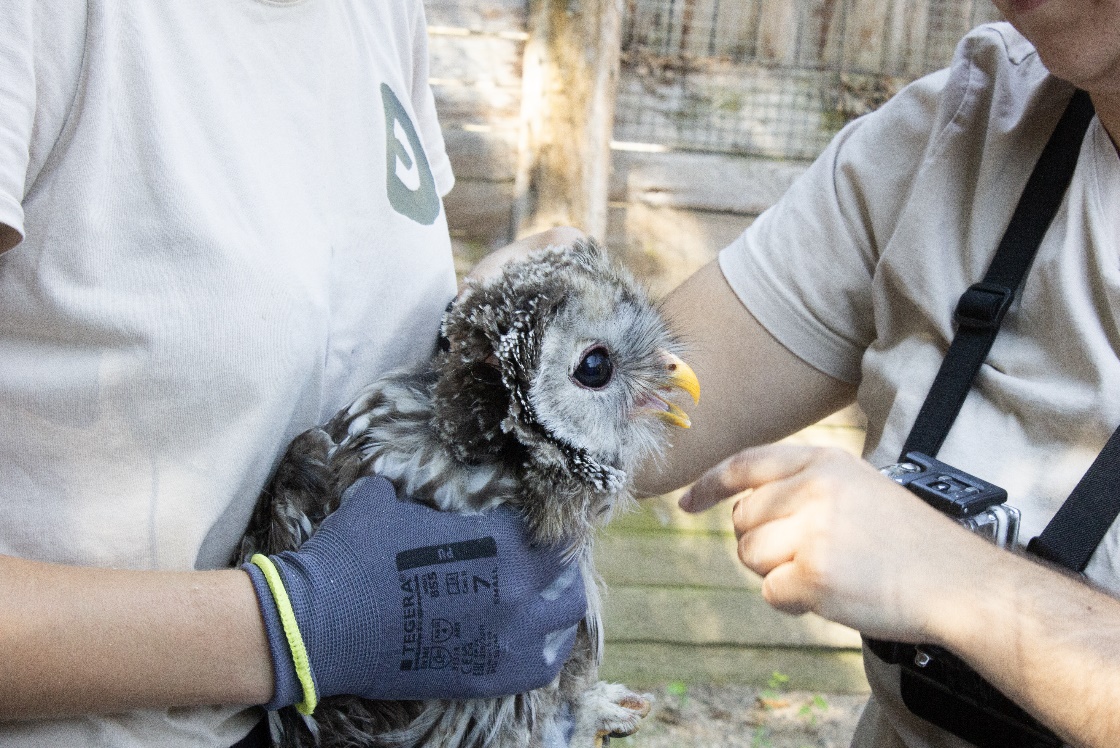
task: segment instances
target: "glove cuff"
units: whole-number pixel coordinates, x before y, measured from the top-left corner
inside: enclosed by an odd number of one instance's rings
[[[273,697],[263,708],[270,711],[294,704],[300,713],[310,715],[318,704],[318,695],[305,645],[282,576],[270,557],[256,553],[242,568],[248,573],[257,596],[272,657],[275,685]]]

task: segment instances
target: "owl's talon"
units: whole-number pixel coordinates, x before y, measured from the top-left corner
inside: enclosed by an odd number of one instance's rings
[[[593,738],[590,742],[596,748],[608,747],[610,738],[625,738],[636,732],[642,719],[649,714],[652,706],[652,696],[636,694],[620,684],[612,684],[600,682],[587,691],[581,701],[581,709],[593,727]],[[572,747],[578,744],[573,739]]]

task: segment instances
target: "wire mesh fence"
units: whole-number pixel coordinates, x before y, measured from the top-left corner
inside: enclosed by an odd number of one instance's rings
[[[948,64],[957,41],[972,27],[1000,16],[989,0],[626,0],[623,34],[623,71],[616,108],[615,139],[683,149],[728,152],[788,159],[813,159],[844,123],[880,105],[907,82]]]

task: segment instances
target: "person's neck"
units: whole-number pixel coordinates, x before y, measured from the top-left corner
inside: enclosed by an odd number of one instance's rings
[[[1120,92],[1108,92],[1104,93],[1090,93],[1099,120],[1109,135],[1119,156],[1120,154]]]

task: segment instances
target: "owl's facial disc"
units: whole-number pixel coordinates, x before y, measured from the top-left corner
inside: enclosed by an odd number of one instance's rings
[[[700,384],[693,370],[684,361],[674,354],[663,349],[658,352],[668,374],[668,386],[655,393],[650,393],[638,406],[641,411],[649,412],[669,424],[683,428],[690,428],[691,423],[686,413],[678,406],[664,397],[661,393],[668,395],[675,389],[683,390],[689,394],[695,403],[699,403],[700,391]]]

